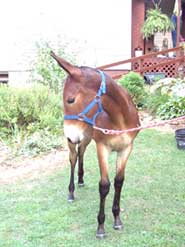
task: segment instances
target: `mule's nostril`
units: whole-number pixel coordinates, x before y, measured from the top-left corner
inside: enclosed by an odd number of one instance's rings
[[[75,102],[75,98],[68,98],[67,101],[68,104],[71,104]]]

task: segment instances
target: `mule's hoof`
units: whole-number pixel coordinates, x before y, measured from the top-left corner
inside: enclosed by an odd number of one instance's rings
[[[96,238],[101,239],[105,238],[106,234],[105,236],[105,231],[102,229],[98,229],[96,234]]]
[[[119,217],[117,219],[116,217],[113,227],[115,230],[122,230],[123,229],[123,225]]]
[[[113,227],[115,230],[122,230],[123,228],[123,224],[121,223],[119,224],[114,224]]]
[[[106,237],[105,233],[96,233],[96,238],[100,239],[104,239]]]
[[[80,182],[82,183],[78,183],[79,188],[80,187],[84,187],[84,183]]]
[[[68,195],[68,200],[67,198],[68,202],[70,202],[70,203],[74,201],[74,195],[70,195],[72,194]]]

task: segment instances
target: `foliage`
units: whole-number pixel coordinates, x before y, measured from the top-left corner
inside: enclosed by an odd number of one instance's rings
[[[181,97],[185,96],[185,80],[172,78],[165,78],[167,79],[162,79],[158,81],[153,85],[151,86],[150,91],[151,93],[155,93],[157,92],[161,94],[162,95],[167,95],[171,97]]]
[[[154,93],[156,94],[151,94],[147,97],[146,102],[147,110],[152,114],[156,114],[157,111],[160,106],[166,104],[164,103],[168,102],[169,96],[167,95],[162,95],[158,92]]]
[[[45,86],[35,84],[27,88],[14,88],[1,86],[0,89],[0,138],[5,140],[10,138],[13,142],[17,142],[26,136],[32,135],[35,132],[42,130],[46,130],[52,134],[60,134],[61,132],[63,118],[62,113],[62,108],[61,97]]]
[[[146,93],[144,87],[144,80],[139,74],[134,72],[131,72],[121,78],[118,82],[125,88],[127,89],[132,98],[134,102],[137,106],[142,106],[144,102],[144,97],[145,99]]]
[[[49,42],[41,42],[36,44],[37,50],[37,55],[36,59],[33,64],[32,81],[48,86],[52,89],[57,93],[61,93],[63,85],[64,80],[66,76],[65,72],[59,66],[56,62],[51,56],[50,54],[51,50]],[[74,58],[72,59],[71,57],[67,56],[64,48],[59,47],[55,52],[60,56],[69,60],[74,60]]]
[[[16,154],[19,155],[24,154],[22,155],[34,156],[40,154],[40,153],[50,151],[50,150],[60,148],[63,144],[62,139],[60,135],[53,134],[49,131],[46,129],[40,129],[42,130],[37,130],[37,131],[28,136],[25,136],[24,140],[21,146],[17,151]]]
[[[124,231],[115,231],[112,227],[113,219],[112,212],[113,190],[114,186],[111,186],[109,194],[106,199],[106,221],[105,225],[106,229],[107,237],[101,241],[96,239],[95,235],[97,224],[96,216],[98,212],[99,198],[98,192],[99,172],[95,150],[95,146],[91,144],[87,150],[85,158],[85,178],[86,186],[82,188],[76,187],[76,200],[70,204],[67,201],[67,194],[69,179],[69,167],[65,163],[57,170],[52,174],[46,174],[43,170],[34,180],[31,176],[14,183],[0,186],[0,196],[1,200],[0,209],[0,246],[33,247],[49,246],[58,247],[117,247],[121,246],[128,247],[142,247],[146,246],[165,247],[177,247],[184,246],[184,210],[185,206],[184,183],[185,166],[184,165],[184,152],[176,149],[174,135],[170,133],[166,134],[151,130],[145,130],[139,134],[135,142],[134,148],[126,169],[126,177],[123,188],[121,199],[121,218],[124,223]],[[110,179],[113,184],[115,172],[115,156],[110,157]]]
[[[170,98],[165,104],[160,105],[157,111],[157,114],[163,119],[170,119],[176,117],[185,115],[185,97],[172,97],[174,98]]]
[[[180,79],[172,79],[167,78],[158,81],[150,88],[151,96],[148,100],[148,106],[151,107],[152,111],[155,111],[161,118],[166,119],[173,118],[185,114],[185,81]]]
[[[153,8],[155,9],[149,9],[147,12],[147,17],[145,21],[141,30],[145,38],[147,39],[153,35],[158,32],[163,32],[165,33],[174,29],[174,26],[172,22],[167,15],[162,13],[160,9],[157,7]]]

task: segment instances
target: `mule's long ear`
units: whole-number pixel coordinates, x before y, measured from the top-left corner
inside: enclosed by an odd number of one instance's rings
[[[79,67],[78,69],[78,67],[71,64],[69,62],[58,56],[52,51],[50,52],[52,53],[50,53],[53,58],[57,61],[60,66],[61,67],[69,74],[73,76],[79,76],[81,75],[81,71]]]

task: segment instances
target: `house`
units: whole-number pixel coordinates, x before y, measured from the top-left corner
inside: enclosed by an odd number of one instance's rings
[[[185,40],[185,0],[163,0],[159,1],[153,0],[132,0],[132,58],[135,54],[135,51],[139,46],[142,50],[144,55],[145,54],[150,53],[154,48],[154,37],[148,40],[143,39],[141,32],[141,29],[145,20],[147,10],[154,7],[153,1],[154,2],[161,2],[159,7],[161,8],[162,12],[166,14],[171,18],[172,15],[175,7],[175,3],[179,2],[178,3],[182,13],[181,17],[181,25],[180,23],[180,19],[179,21],[177,29],[178,35],[177,41],[178,40],[177,46],[179,45],[180,37],[180,36],[184,38]],[[171,39],[171,35],[167,38]]]
[[[25,82],[29,81],[29,77],[32,67],[32,63],[36,55],[36,49],[35,42],[46,41],[50,41],[50,45],[54,51],[58,44],[67,46],[67,52],[77,54],[77,63],[80,65],[86,65],[95,67],[113,61],[129,58],[131,55],[131,12],[132,0],[116,0],[116,4],[114,0],[105,1],[107,0],[98,1],[100,0],[89,1],[81,0],[77,1],[71,0],[57,0],[49,1],[37,0],[29,1],[19,0],[19,2],[7,0],[1,3],[1,9],[3,9],[0,16],[1,27],[1,32],[4,38],[0,40],[0,71],[8,71],[9,75],[9,83],[12,85],[21,85]]]
[[[185,75],[184,50],[180,46],[180,41],[185,39],[185,0],[132,0],[132,11],[131,20],[132,18],[131,27],[131,41],[132,39],[131,53],[132,59],[123,60],[109,64],[104,65],[99,67],[99,68],[107,71],[112,77],[117,78],[126,73],[128,73],[128,70],[124,70],[122,66],[129,64],[133,70],[144,75],[146,73],[157,73],[164,74],[161,76],[172,77],[179,75],[177,74]],[[171,32],[165,33],[157,33],[148,39],[149,40],[144,39],[141,30],[146,18],[147,10],[155,7],[155,4],[159,4],[158,5],[164,14],[168,15],[170,19],[174,11],[177,15],[176,33],[177,39],[175,39],[176,43],[176,47],[173,47],[172,36]],[[117,69],[117,65],[119,65],[119,69]],[[169,48],[168,52],[165,51]]]
[[[154,38],[147,41],[142,37],[141,28],[145,19],[147,9],[152,7],[152,0],[116,0],[103,1],[95,0],[90,2],[83,0],[76,1],[70,0],[55,0],[43,3],[43,0],[34,0],[29,3],[23,0],[19,0],[20,8],[16,1],[11,1],[11,8],[9,8],[9,0],[3,2],[1,6],[3,10],[0,16],[0,22],[5,24],[0,28],[4,38],[0,40],[0,79],[7,80],[13,85],[22,85],[29,80],[33,62],[36,55],[36,49],[35,42],[44,41],[50,41],[53,49],[57,48],[57,43],[64,45],[68,44],[67,52],[77,54],[77,64],[96,67],[101,65],[134,57],[136,49],[140,48],[143,54],[147,54],[154,50]],[[161,0],[161,9],[170,16],[174,10],[175,0]],[[182,9],[182,24],[181,35],[185,38],[185,0],[178,0]],[[131,63],[126,65],[122,64],[120,68],[128,70],[131,69]],[[6,79],[4,78],[6,73]]]

